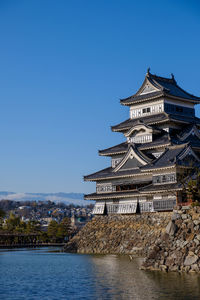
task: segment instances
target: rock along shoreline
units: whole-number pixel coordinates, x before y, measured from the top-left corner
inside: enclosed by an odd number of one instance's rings
[[[96,216],[75,236],[64,246],[64,252],[70,252],[92,254],[121,254],[138,255],[145,258],[143,263],[141,269],[146,270],[174,271],[183,272],[200,272],[200,207],[176,207],[173,212],[149,213],[127,216],[129,215]]]

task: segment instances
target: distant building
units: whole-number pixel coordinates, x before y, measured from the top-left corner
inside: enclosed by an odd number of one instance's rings
[[[99,155],[111,157],[111,166],[100,171],[84,177],[85,181],[96,181],[96,193],[85,195],[85,200],[97,200],[93,212],[95,214],[131,214],[137,211],[143,212],[154,211],[163,211],[172,210],[177,203],[181,204],[186,200],[183,194],[183,186],[179,179],[186,169],[191,167],[191,163],[199,167],[200,139],[200,119],[195,116],[195,105],[200,103],[200,98],[190,94],[178,86],[174,78],[173,73],[171,78],[166,78],[150,74],[149,69],[142,85],[136,94],[120,101],[122,105],[130,107],[130,119],[112,127],[112,132],[119,132],[124,134],[126,141],[110,148],[99,151]]]
[[[20,210],[29,209],[30,211],[31,207],[29,206],[19,206],[18,209]]]
[[[55,220],[51,217],[44,217],[39,220],[47,224],[48,226],[50,224],[52,220]]]
[[[70,219],[71,221],[71,227],[74,229],[76,227],[76,223],[75,216],[73,213]]]

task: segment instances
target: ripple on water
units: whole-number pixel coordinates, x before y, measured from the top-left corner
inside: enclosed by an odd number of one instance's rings
[[[45,299],[51,300],[64,299],[68,300],[75,299],[107,299],[132,299],[136,300],[155,299],[168,300],[185,299],[190,300],[200,299],[200,276],[195,274],[184,274],[180,275],[176,273],[147,272],[139,270],[141,259],[135,259],[131,261],[126,256],[108,255],[87,255],[52,252],[47,249],[19,249],[15,251],[0,250],[0,268],[1,272],[0,283],[0,299],[13,300],[20,300],[24,299],[28,300]]]

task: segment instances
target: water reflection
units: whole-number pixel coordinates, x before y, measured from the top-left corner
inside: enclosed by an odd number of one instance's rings
[[[136,300],[151,299],[166,299],[170,300],[179,299],[183,300],[185,299],[189,300],[200,299],[200,276],[193,274],[188,274],[168,273],[144,271],[139,270],[141,263],[141,259],[135,259],[131,262],[128,257],[123,257],[112,255],[105,256],[92,256],[93,268],[93,272],[96,280],[96,299],[132,299]]]
[[[196,274],[185,274],[153,272],[146,272],[138,269],[141,263],[141,259],[133,259],[131,262],[127,256],[106,255],[97,256],[65,253],[61,253],[46,249],[23,249],[15,251],[5,250],[0,252],[0,268],[2,276],[0,276],[0,299],[13,300],[36,300],[40,299],[57,300],[116,300],[120,299],[147,300],[151,299],[160,300],[193,300],[200,299],[200,276]]]

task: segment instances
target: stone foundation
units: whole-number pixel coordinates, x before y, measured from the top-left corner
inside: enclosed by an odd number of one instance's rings
[[[183,208],[180,207],[173,211],[172,218],[167,227],[164,233],[155,242],[151,244],[147,257],[143,264],[143,269],[158,270],[170,271],[193,272],[200,272],[200,207],[190,208],[189,207]]]
[[[167,225],[171,219],[172,212],[164,212],[160,213],[148,213],[132,215],[119,215],[99,216],[95,216],[91,221],[86,224],[78,234],[71,239],[69,243],[64,246],[64,251],[68,252],[104,254],[112,253],[119,254],[138,254],[143,256],[147,254],[149,247],[160,237],[164,234]]]

